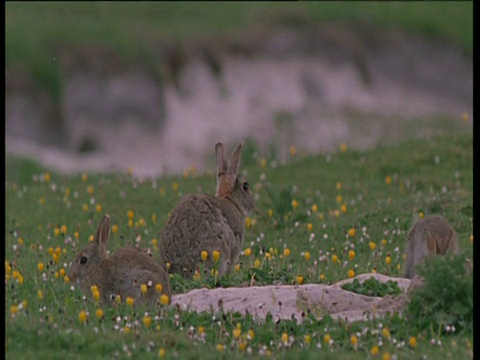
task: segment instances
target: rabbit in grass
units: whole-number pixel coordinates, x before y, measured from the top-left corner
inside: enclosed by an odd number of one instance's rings
[[[429,215],[422,219],[418,219],[413,225],[409,231],[407,237],[406,254],[407,254],[404,277],[410,279],[414,277],[415,273],[415,267],[422,262],[425,256],[444,255],[448,252],[456,254],[459,252],[459,245],[456,233],[445,217],[438,215]]]
[[[238,260],[244,242],[245,226],[245,218],[254,208],[254,196],[246,179],[239,174],[240,158],[242,150],[242,143],[235,149],[229,161],[225,157],[223,144],[218,142],[215,146],[215,156],[217,167],[217,182],[216,195],[200,194],[190,194],[181,199],[174,208],[161,233],[159,246],[160,254],[160,263],[172,273],[178,273],[188,279],[193,277],[200,264],[204,265],[204,270],[209,271],[216,266],[219,275],[227,274],[235,265]],[[218,252],[220,256],[216,265],[213,258],[214,251]],[[202,260],[202,254],[205,250],[208,256]]]
[[[101,301],[111,305],[118,294],[122,302],[128,297],[134,298],[136,304],[155,305],[163,293],[171,298],[171,290],[169,280],[169,276],[161,266],[151,257],[142,251],[132,248],[123,248],[109,256],[107,252],[106,244],[110,234],[110,216],[105,213],[98,227],[94,241],[85,246],[77,255],[71,265],[70,271],[68,275],[71,281],[80,283],[82,289],[85,294],[90,294],[92,285],[96,285],[99,292]]]

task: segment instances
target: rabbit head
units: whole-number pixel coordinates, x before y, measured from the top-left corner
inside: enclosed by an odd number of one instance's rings
[[[228,162],[225,156],[223,144],[219,142],[215,146],[215,153],[217,168],[217,180],[216,197],[222,199],[227,199],[233,201],[240,209],[245,216],[254,210],[254,196],[250,188],[248,181],[242,176],[238,174],[240,165],[240,158],[243,146],[242,143],[237,146]]]
[[[98,227],[94,241],[85,246],[77,255],[71,265],[70,271],[68,275],[71,281],[75,281],[82,282],[91,275],[99,268],[103,261],[107,259],[108,257],[106,246],[110,231],[110,216],[105,213]]]

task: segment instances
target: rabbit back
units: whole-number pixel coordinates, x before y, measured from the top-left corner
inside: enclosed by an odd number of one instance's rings
[[[169,272],[178,273],[187,278],[191,278],[202,262],[207,270],[214,266],[213,257],[213,251],[218,251],[220,255],[218,270],[220,275],[230,271],[231,266],[237,259],[232,256],[232,252],[237,253],[242,246],[243,236],[243,226],[237,235],[229,222],[229,217],[222,208],[222,201],[210,195],[202,194],[186,195],[174,208],[160,236],[161,240],[159,245],[160,255],[160,262],[164,268],[169,264]],[[202,258],[202,251],[208,251],[208,256],[205,262]]]

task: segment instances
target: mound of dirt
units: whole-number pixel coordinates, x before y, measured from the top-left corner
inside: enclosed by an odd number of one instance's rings
[[[391,277],[374,273],[367,273],[329,285],[318,284],[257,286],[237,288],[196,289],[184,294],[174,295],[171,303],[178,306],[184,311],[207,312],[216,313],[221,309],[226,312],[245,314],[251,314],[256,321],[261,322],[265,321],[267,314],[271,315],[273,321],[295,319],[300,323],[309,312],[318,318],[328,314],[334,318],[351,322],[373,317],[382,317],[388,312],[401,312],[408,300],[408,291],[413,282],[408,279]],[[390,280],[396,282],[404,294],[399,296],[370,297],[341,289],[344,284],[352,282],[356,279],[361,283],[372,277],[380,282],[384,283]]]

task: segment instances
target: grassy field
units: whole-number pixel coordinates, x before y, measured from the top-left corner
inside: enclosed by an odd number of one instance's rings
[[[299,22],[293,25],[288,14],[300,14],[303,23],[309,22],[313,25],[344,20],[352,22],[368,22],[383,29],[398,26],[402,27],[413,33],[430,36],[457,45],[471,55],[473,47],[473,2],[379,2],[219,2],[81,2],[6,2],[5,9],[6,68],[28,72],[37,84],[50,92],[57,100],[61,98],[62,79],[57,58],[61,50],[69,52],[81,45],[88,49],[97,45],[114,50],[127,59],[153,64],[159,64],[158,46],[166,41],[183,42],[202,40],[209,37],[214,42],[217,35],[239,34],[253,27],[272,27],[275,18],[278,26],[299,26]]]
[[[109,213],[115,226],[110,241],[110,250],[136,244],[157,254],[158,234],[174,204],[185,194],[201,191],[213,193],[216,185],[213,171],[202,175],[190,169],[181,176],[140,181],[127,174],[108,174],[80,173],[74,176],[62,176],[29,161],[8,157],[6,161],[5,194],[5,342],[7,359],[35,358],[39,359],[122,358],[162,358],[169,359],[266,357],[288,359],[331,358],[353,359],[472,358],[473,345],[472,320],[449,331],[436,325],[420,326],[395,315],[380,319],[350,324],[335,321],[327,315],[320,321],[308,318],[300,325],[293,321],[255,323],[250,316],[243,317],[237,314],[201,314],[181,312],[175,308],[160,306],[156,309],[132,308],[125,304],[108,309],[83,294],[64,277],[77,248],[83,246],[94,232],[103,213]],[[409,140],[367,151],[351,151],[345,144],[338,152],[315,156],[297,153],[293,147],[288,163],[280,167],[273,158],[264,159],[251,144],[243,154],[243,167],[258,197],[255,213],[246,220],[246,239],[240,267],[232,275],[219,279],[210,276],[187,282],[173,276],[172,287],[175,294],[194,288],[245,285],[254,274],[258,284],[332,283],[352,275],[375,271],[394,276],[402,276],[404,262],[403,255],[405,235],[414,218],[421,214],[444,213],[457,231],[461,247],[468,258],[473,257],[473,139],[471,131],[448,135],[440,134],[429,141]],[[441,291],[453,285],[449,282],[441,286]]]

